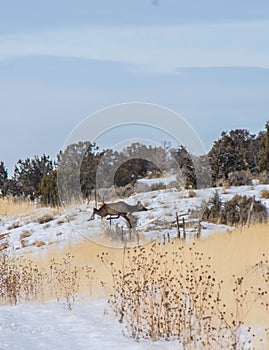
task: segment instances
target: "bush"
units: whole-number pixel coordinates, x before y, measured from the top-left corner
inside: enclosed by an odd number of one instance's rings
[[[37,219],[36,221],[40,224],[48,223],[49,222],[53,220],[54,218],[55,217],[51,214],[47,213],[48,214],[45,214],[38,218]]]
[[[248,289],[244,282],[248,278],[233,276],[231,288],[235,302],[234,307],[235,312],[229,313],[226,305],[222,299],[221,291],[224,280],[217,281],[216,272],[211,264],[211,258],[198,251],[195,246],[175,246],[170,249],[162,248],[162,244],[154,243],[147,247],[138,247],[133,250],[129,249],[124,250],[123,258],[120,268],[115,266],[104,253],[99,257],[109,270],[112,277],[112,292],[108,300],[111,307],[120,322],[131,337],[138,341],[142,339],[148,339],[152,341],[164,340],[168,341],[177,339],[182,349],[230,349],[233,343],[233,349],[245,349],[245,344],[252,345],[251,327],[248,328],[248,333],[244,340],[242,336],[240,327],[244,325],[245,311],[246,306],[251,309],[248,303],[251,301],[253,306],[258,301],[266,301],[264,288],[256,287]]]
[[[252,197],[236,195],[233,198],[222,205],[219,195],[218,196],[217,191],[214,196],[208,203],[203,214],[202,219],[204,220],[227,225],[248,224],[251,222],[266,222],[268,214],[267,213],[267,208],[259,201]]]
[[[94,271],[90,266],[86,265],[82,267],[78,267],[75,263],[74,257],[69,253],[65,254],[60,260],[51,259],[48,267],[40,267],[31,260],[20,257],[13,257],[1,252],[0,257],[0,305],[5,305],[7,304],[14,305],[20,302],[37,300],[42,301],[46,298],[57,298],[58,301],[63,301],[67,308],[71,309],[74,302],[78,296],[80,279],[85,279],[91,281]],[[45,244],[43,241],[36,241],[33,246],[40,247]]]
[[[260,185],[261,184],[269,184],[269,172],[265,171],[264,171],[260,173],[258,177]]]
[[[44,178],[41,182],[39,190],[41,197],[42,204],[51,206],[55,207],[59,207],[61,203],[60,204],[60,199],[58,190],[57,177],[57,172],[55,169],[53,172]]]
[[[154,191],[162,190],[166,189],[166,185],[162,182],[157,182],[159,183],[155,183],[151,185],[151,190]]]
[[[239,171],[236,171],[229,173],[228,178],[229,184],[232,186],[239,186],[246,185],[250,184],[253,177],[250,171],[248,170],[243,170]]]
[[[262,191],[261,189],[260,196],[262,198],[269,199],[269,190],[265,189],[263,189]]]
[[[195,191],[190,189],[188,192],[188,196],[189,198],[193,198],[197,196],[197,195]]]

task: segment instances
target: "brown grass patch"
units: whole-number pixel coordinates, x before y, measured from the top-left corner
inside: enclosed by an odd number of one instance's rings
[[[49,222],[53,220],[54,219],[54,215],[51,213],[48,213],[44,214],[37,218],[36,221],[37,222],[40,224],[48,223]]]
[[[0,215],[3,216],[17,216],[21,214],[33,214],[35,210],[35,207],[31,204],[26,201],[22,200],[16,200],[12,197],[7,197],[3,198],[0,198]]]
[[[212,266],[216,272],[217,278],[225,281],[223,288],[223,293],[227,299],[230,295],[229,287],[232,279],[232,275],[243,275],[260,261],[263,253],[268,254],[269,248],[269,224],[257,224],[247,228],[242,229],[238,228],[231,232],[227,232],[222,234],[215,234],[205,239],[196,242],[196,250],[204,254],[204,256],[211,257],[211,262]],[[62,249],[56,248],[52,248],[43,255],[38,258],[38,262],[44,266],[48,264],[51,258],[60,258],[69,251],[74,257],[75,263],[79,266],[86,264],[93,266],[96,271],[96,276],[102,278],[102,281],[106,282],[109,290],[111,279],[110,274],[97,256],[105,255],[116,265],[121,266],[123,257],[123,249],[115,247],[107,247],[89,240],[83,240],[81,243],[69,245]],[[182,241],[174,240],[173,243],[161,246],[163,250],[167,251],[168,257],[172,257],[172,253],[175,248],[182,246]],[[252,285],[256,283],[255,275],[248,278]],[[99,285],[99,281],[97,281],[95,296],[101,291]],[[151,243],[145,245],[146,249],[150,249]],[[187,243],[184,249],[188,249],[189,245]],[[109,240],[105,243],[109,244]]]
[[[213,306],[213,311],[223,307],[226,313],[225,318],[232,328],[237,329],[241,321],[247,326],[256,327],[269,327],[269,321],[268,302],[269,284],[268,280],[269,224],[257,224],[248,228],[238,229],[222,234],[216,234],[205,239],[196,241],[194,246],[190,243],[186,243],[176,239],[167,244],[157,244],[157,252],[153,257],[158,259],[154,262],[162,274],[162,279],[158,281],[158,275],[148,274],[149,279],[156,284],[156,288],[170,288],[174,285],[168,281],[170,277],[177,274],[177,268],[180,277],[179,281],[184,281],[182,286],[187,294],[189,285],[193,295],[199,297],[199,290],[195,289],[200,277],[210,279],[214,278],[214,283],[203,285],[211,287],[212,299],[208,305]],[[128,274],[130,269],[136,284],[133,290],[132,281],[123,288],[130,288],[134,291],[128,296],[138,296],[139,284],[147,274],[153,264],[148,266],[150,253],[152,257],[152,242],[140,248],[128,248],[130,260],[126,261],[126,251],[121,248],[106,247],[87,240],[75,245],[69,245],[60,251],[58,247],[52,247],[35,259],[37,265],[47,271],[51,269],[51,262],[55,260],[56,266],[67,254],[72,255],[72,272],[80,280],[76,287],[76,293],[80,293],[88,297],[108,297],[123,292],[122,285],[116,283],[117,289],[115,289],[115,281],[121,281],[123,269]],[[62,276],[68,276],[69,272],[65,270],[60,272],[56,288],[56,294],[64,297],[64,291],[61,283],[69,288],[69,280]],[[141,248],[143,251],[141,268],[137,268],[137,255],[141,253]],[[192,282],[192,272],[188,267],[197,272],[198,281]],[[165,289],[161,289],[165,300],[169,297]],[[89,268],[90,280],[85,277],[85,270]],[[213,284],[220,287],[219,294],[216,294]],[[180,257],[177,261],[175,252],[180,252]],[[153,304],[147,312],[151,312],[155,306]],[[216,302],[217,298],[221,300],[221,305]],[[159,337],[156,333],[150,338]],[[206,299],[210,298],[208,289]],[[151,298],[146,300],[150,306]],[[153,288],[151,292],[158,296]],[[236,318],[235,327],[232,323]],[[250,335],[255,331],[251,328]],[[257,297],[256,303],[252,302]],[[73,274],[70,278],[72,283]]]
[[[38,240],[40,241],[35,241],[33,244],[33,246],[37,247],[41,247],[45,245],[45,242]]]
[[[195,191],[191,189],[188,191],[188,196],[189,198],[193,198],[197,196],[196,191]]]
[[[269,197],[269,190],[265,189],[263,189],[262,191],[261,189],[260,196],[261,198],[268,199]]]
[[[0,244],[0,251],[6,250],[9,246],[9,243],[8,242],[4,242]]]
[[[21,233],[20,238],[20,239],[24,239],[29,237],[33,234],[28,230],[25,230]]]

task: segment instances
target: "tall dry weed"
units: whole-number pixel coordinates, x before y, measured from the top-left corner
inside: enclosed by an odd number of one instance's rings
[[[206,349],[251,349],[257,346],[264,346],[268,343],[264,337],[259,340],[255,340],[255,324],[263,325],[264,335],[268,329],[268,317],[269,293],[268,274],[269,269],[268,260],[269,243],[268,234],[268,225],[258,225],[247,230],[218,235],[196,243],[192,246],[176,242],[166,245],[154,243],[149,247],[139,247],[135,249],[125,249],[121,258],[121,262],[110,259],[108,254],[101,254],[100,259],[111,274],[112,286],[110,293],[109,302],[120,322],[123,323],[128,334],[135,339],[150,339],[154,341],[160,339],[178,339],[181,345],[185,349],[201,348]]]
[[[11,257],[1,252],[0,259],[0,303],[13,305],[25,301],[38,301],[42,302],[48,299],[56,299],[63,302],[68,309],[71,309],[73,304],[79,295],[80,279],[88,280],[90,286],[94,271],[91,266],[77,266],[74,261],[74,257],[69,253],[65,254],[59,259],[50,259],[48,266],[44,267],[36,263],[32,260],[21,257]]]
[[[3,197],[5,198],[0,198],[0,216],[17,216],[21,214],[25,214],[26,215],[34,213],[35,209],[34,205],[24,200],[17,200],[12,197]]]

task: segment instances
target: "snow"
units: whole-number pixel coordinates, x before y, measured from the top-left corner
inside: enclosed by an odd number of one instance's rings
[[[148,350],[181,349],[177,341],[151,343],[150,341],[142,341],[138,343],[124,335],[124,330],[111,312],[108,305],[104,299],[77,301],[71,311],[66,309],[63,304],[52,301],[44,304],[34,303],[26,303],[15,306],[2,306],[0,316],[0,349],[24,350],[33,349],[37,350],[50,349],[96,350],[109,349]],[[53,213],[44,208],[36,208],[31,215],[14,217],[0,217],[0,244],[7,242],[9,246],[7,253],[23,253],[29,250],[37,254],[55,244],[61,245],[74,242],[86,238],[98,241],[98,237],[108,230],[109,223],[97,217],[92,221],[87,221],[91,214],[94,203],[88,205],[81,204]],[[179,190],[172,188],[144,193],[137,193],[125,200],[130,204],[134,204],[139,200],[150,210],[146,212],[134,213],[138,219],[136,229],[139,233],[144,232],[145,239],[162,239],[164,234],[169,233],[171,238],[176,235],[175,216],[177,211],[180,218],[185,217],[186,221],[191,220],[188,212],[198,210],[202,203],[210,198],[217,189],[223,201],[229,200],[236,194],[254,196],[265,204],[269,212],[269,199],[260,199],[261,189],[269,189],[269,185],[246,186],[232,187],[225,190],[221,188],[214,188],[195,190],[196,196],[190,199],[188,190]],[[215,232],[226,231],[229,227],[205,222],[201,222],[202,228],[202,238]],[[112,221],[112,230],[119,226],[127,236],[128,230],[123,219]],[[41,217],[48,214],[52,216],[50,221],[43,223],[39,222]],[[190,237],[196,232],[195,228],[189,227],[186,235]],[[39,240],[45,244],[40,248],[32,245]],[[22,241],[22,236],[27,231],[29,236]],[[148,183],[148,179],[142,181]]]
[[[177,181],[176,179],[176,175],[171,175],[171,176],[156,178],[150,178],[138,179],[137,182],[139,184],[145,184],[149,185],[162,183],[166,185],[172,182]]]
[[[162,350],[164,347],[169,350],[179,349],[179,345],[177,341],[152,343],[149,341],[142,341],[138,343],[124,335],[120,325],[111,313],[105,299],[79,302],[74,305],[72,310],[65,309],[61,303],[52,302],[44,304],[27,303],[15,306],[2,306],[0,320],[0,349],[25,350],[31,349],[36,350],[85,350],[121,349],[136,350]]]
[[[90,202],[88,206],[81,204],[71,207],[66,208],[60,212],[52,213],[44,208],[36,208],[32,215],[16,217],[18,218],[4,217],[0,217],[0,245],[7,242],[9,247],[7,251],[12,252],[26,251],[29,250],[38,252],[43,249],[47,249],[51,244],[64,244],[67,242],[75,242],[85,238],[101,243],[103,237],[110,239],[110,232],[109,221],[96,216],[95,220],[89,221],[94,203]],[[203,203],[213,196],[215,191],[219,192],[222,201],[226,201],[232,198],[235,194],[253,196],[264,204],[267,207],[269,215],[269,199],[260,198],[260,194],[263,189],[269,190],[269,185],[258,185],[254,186],[245,186],[231,187],[227,189],[219,188],[211,188],[195,190],[195,196],[190,198],[188,190],[178,190],[174,188],[134,194],[128,198],[124,199],[128,204],[134,204],[141,201],[144,206],[148,208],[149,211],[133,213],[137,220],[134,237],[138,234],[146,241],[157,239],[163,239],[163,235],[169,234],[171,238],[177,236],[176,219],[176,213],[178,213],[180,220],[184,217],[186,222],[190,224],[186,227],[187,238],[191,238],[196,234],[200,208]],[[221,232],[232,229],[228,226],[202,222],[201,237],[205,237],[217,231]],[[124,219],[111,220],[112,233],[117,231],[118,237],[123,231],[124,237],[128,244],[129,230]],[[39,219],[46,215],[51,215],[51,220],[41,224]],[[190,212],[198,212],[196,220],[190,217]],[[42,242],[40,246],[35,246],[37,242]],[[22,238],[26,231],[28,237]],[[117,243],[121,244],[119,237]],[[136,244],[135,240],[132,244]]]

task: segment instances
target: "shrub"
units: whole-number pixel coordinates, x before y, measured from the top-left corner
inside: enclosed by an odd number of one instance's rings
[[[202,218],[203,220],[208,221],[229,225],[244,224],[248,224],[251,222],[266,222],[268,214],[267,213],[267,208],[259,201],[252,197],[236,195],[230,200],[226,202],[222,205],[219,195],[215,193],[214,197],[209,201],[204,211]]]
[[[229,189],[231,186],[230,182],[226,180],[225,182],[224,180],[222,185],[224,189],[225,190]]]
[[[188,196],[189,198],[193,198],[196,197],[197,194],[196,193],[194,190],[190,189],[188,192]]]
[[[37,247],[41,247],[45,245],[45,243],[44,242],[39,240],[40,241],[35,241],[33,244],[33,246]]]
[[[262,198],[268,199],[269,197],[269,190],[265,189],[263,189],[262,191],[261,189],[260,196]]]
[[[253,177],[250,171],[248,170],[243,170],[239,171],[236,171],[229,173],[228,178],[229,184],[232,186],[237,186],[248,185],[250,184]]]
[[[59,301],[63,301],[67,308],[71,309],[74,302],[78,295],[80,278],[92,281],[94,272],[93,268],[87,265],[80,267],[76,266],[73,256],[69,253],[65,254],[60,260],[51,259],[49,263],[49,267],[44,268],[40,267],[31,260],[20,257],[13,257],[1,252],[0,257],[0,305],[9,304],[14,305],[23,301],[38,300],[43,301],[44,297],[55,298]],[[41,246],[45,244],[41,240],[34,243],[35,246]]]
[[[260,183],[263,184],[269,184],[269,173],[268,171],[264,171],[260,173],[258,177]]]
[[[53,220],[54,218],[55,217],[51,214],[47,213],[48,214],[45,214],[38,218],[36,221],[40,224],[48,223],[48,222]]]
[[[20,239],[24,239],[31,236],[32,233],[28,230],[25,230],[21,233],[20,238]]]
[[[116,192],[118,196],[123,197],[129,197],[135,192],[134,187],[134,186],[130,184],[128,185],[127,185],[123,187],[116,187]]]
[[[222,206],[222,202],[219,194],[217,190],[214,193],[213,197],[209,199],[208,203],[205,204],[204,212],[203,212],[202,216],[202,220],[214,222],[217,222],[220,218],[220,214]]]
[[[151,185],[151,190],[154,191],[162,190],[166,189],[166,185],[162,182],[157,182],[159,183],[155,183]]]
[[[245,284],[245,278],[233,275],[233,284],[231,288],[234,299],[234,307],[230,315],[221,297],[221,290],[223,281],[217,281],[216,274],[211,264],[211,258],[196,250],[195,245],[174,247],[172,251],[162,248],[162,244],[153,243],[148,247],[138,247],[133,250],[129,249],[124,250],[122,265],[118,269],[103,252],[100,259],[109,269],[113,278],[112,293],[109,298],[110,306],[131,337],[137,340],[148,339],[152,341],[177,339],[184,349],[228,349],[233,343],[233,349],[243,349],[248,341],[248,345],[252,343],[251,326],[248,330],[247,339],[242,339],[240,328],[244,324],[245,310],[250,310],[249,300],[252,306],[259,300],[265,300],[266,292],[261,288],[248,288]]]

